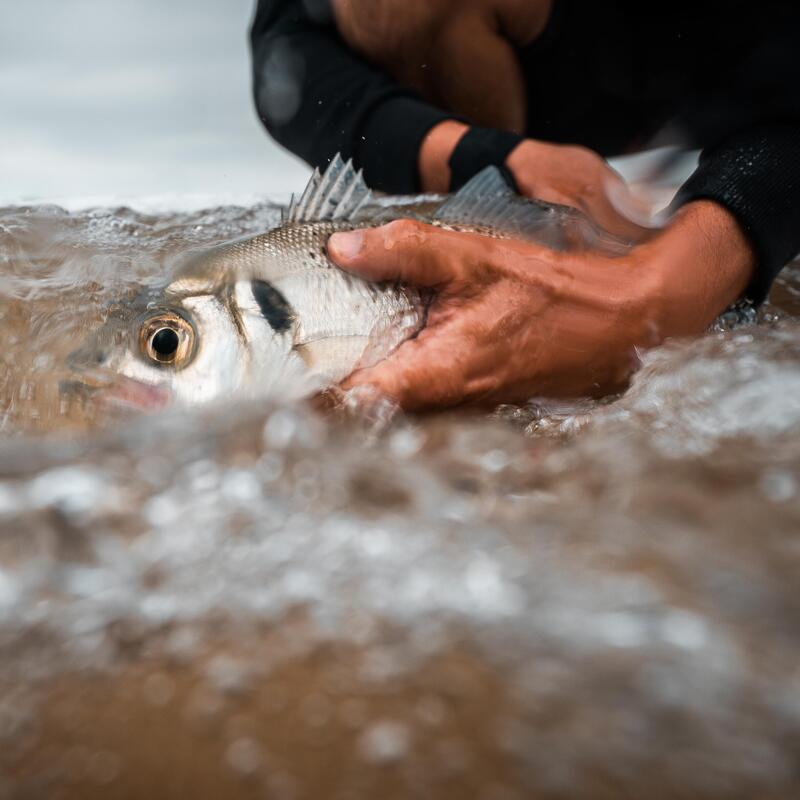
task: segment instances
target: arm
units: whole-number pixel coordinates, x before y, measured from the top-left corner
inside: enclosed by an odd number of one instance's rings
[[[726,86],[715,85],[712,91],[700,81],[687,97],[684,108],[673,123],[690,147],[703,148],[699,168],[680,191],[670,210],[674,211],[697,200],[713,200],[737,222],[755,256],[756,270],[744,296],[757,303],[764,299],[781,267],[800,252],[800,92],[800,62],[797,58],[797,40],[800,35],[800,15],[791,4],[767,3],[765,8],[755,14],[753,31],[739,32],[740,43],[709,60],[707,68],[713,71],[715,59],[734,59],[737,78]],[[512,173],[522,194],[578,207],[607,229],[636,241],[643,234],[629,223],[644,211],[630,195],[624,184],[600,157],[583,148],[522,139],[514,149],[506,151],[504,143],[498,148],[497,157]],[[451,121],[435,127],[424,140],[420,153],[420,169],[424,185],[441,190],[450,184],[449,162],[466,129]],[[719,20],[724,32],[725,14]]]
[[[747,298],[758,304],[765,299],[774,280],[784,265],[800,252],[800,121],[791,123],[762,123],[729,137],[720,145],[704,151],[698,169],[680,191],[672,207],[676,208],[700,200],[710,200],[727,210],[738,222],[754,252],[756,268],[746,291]]]
[[[367,182],[373,187],[394,192],[417,192],[417,156],[421,142],[430,129],[450,116],[420,99],[413,90],[402,88],[386,74],[368,64],[348,49],[326,16],[308,11],[311,4],[325,8],[325,4],[302,3],[297,0],[260,0],[251,30],[254,99],[260,118],[275,139],[312,165],[323,167],[338,151],[364,169]]]

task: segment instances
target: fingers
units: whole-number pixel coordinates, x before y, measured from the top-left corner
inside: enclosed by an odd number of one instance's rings
[[[372,281],[396,281],[431,288],[443,285],[462,275],[464,271],[476,258],[474,237],[444,230],[410,220],[400,220],[378,228],[336,233],[331,236],[328,243],[328,254],[340,268]]]
[[[443,408],[457,405],[464,401],[464,391],[463,365],[453,356],[459,349],[453,336],[441,330],[422,331],[418,338],[406,342],[391,356],[373,367],[357,371],[342,383],[342,388],[346,390],[367,386],[398,403],[405,411],[418,411],[434,408]]]

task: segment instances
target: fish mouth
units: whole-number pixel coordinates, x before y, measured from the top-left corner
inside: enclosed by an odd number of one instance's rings
[[[59,389],[63,395],[78,397],[108,411],[115,410],[157,411],[167,406],[172,399],[172,393],[165,385],[153,384],[119,375],[110,375],[98,370],[80,374],[60,382]]]

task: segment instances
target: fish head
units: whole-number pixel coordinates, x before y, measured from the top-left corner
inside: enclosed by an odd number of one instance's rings
[[[153,410],[175,403],[188,405],[212,401],[249,387],[253,365],[253,337],[235,300],[236,286],[188,285],[183,281],[160,291],[146,291],[121,298],[108,309],[106,320],[68,360],[71,377],[61,385],[64,390],[87,392],[106,403]],[[261,347],[276,355],[290,347],[271,336]]]

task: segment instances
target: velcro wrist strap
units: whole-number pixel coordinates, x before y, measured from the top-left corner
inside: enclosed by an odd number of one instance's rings
[[[517,189],[513,176],[505,165],[505,161],[508,156],[525,137],[497,129],[471,127],[462,137],[453,151],[448,162],[451,172],[450,192],[456,192],[475,175],[488,166],[497,166],[503,172],[506,179],[513,188]]]

